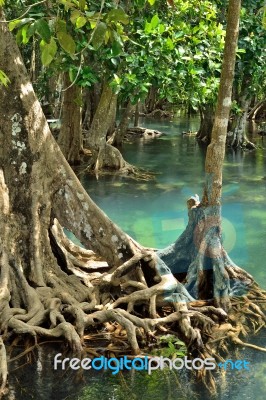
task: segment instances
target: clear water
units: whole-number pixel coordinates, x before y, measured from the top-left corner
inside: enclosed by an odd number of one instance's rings
[[[123,153],[126,160],[135,165],[156,173],[154,180],[145,182],[116,176],[100,176],[98,180],[94,177],[84,177],[82,181],[86,189],[92,198],[107,214],[114,221],[124,230],[143,245],[158,248],[162,248],[173,242],[182,233],[187,221],[187,211],[186,202],[189,197],[197,192],[201,198],[204,178],[205,149],[199,147],[193,136],[183,136],[182,131],[197,131],[199,122],[198,117],[189,120],[181,119],[171,122],[153,122],[145,121],[145,126],[166,132],[165,136],[149,141],[138,141],[132,144],[124,144]],[[262,148],[263,142],[258,138],[253,138],[259,146],[257,150],[250,152],[238,152],[228,151],[225,159],[223,177],[223,224],[224,246],[235,263],[249,271],[262,286],[266,289],[266,276],[263,263],[265,251],[266,227],[266,150]]]
[[[125,159],[133,164],[147,169],[156,173],[154,180],[145,182],[117,176],[83,177],[83,183],[92,198],[107,214],[117,224],[143,245],[161,248],[173,242],[184,229],[187,219],[186,199],[197,192],[201,196],[204,179],[204,166],[205,150],[199,147],[192,136],[183,136],[181,131],[196,131],[198,127],[198,117],[189,120],[181,119],[171,122],[144,122],[146,126],[164,131],[166,135],[152,141],[138,141],[124,146],[123,151]],[[72,371],[53,371],[53,355],[59,352],[61,347],[42,345],[30,360],[23,358],[24,367],[19,368],[20,362],[14,362],[11,366],[10,384],[11,390],[6,399],[38,399],[42,400],[55,399],[95,400],[102,399],[123,400],[127,398],[146,400],[170,400],[174,399],[187,400],[202,400],[211,398],[202,387],[197,387],[191,377],[183,372],[179,374],[163,372],[153,372],[150,377],[144,372],[126,373],[113,375],[109,372],[84,372],[83,378]],[[224,244],[231,257],[236,263],[250,272],[262,286],[266,289],[266,277],[264,261],[265,254],[266,222],[265,200],[266,196],[266,151],[261,146],[256,151],[241,153],[227,152],[224,167],[223,206]],[[221,373],[217,377],[219,392],[215,399],[264,400],[266,388],[266,369],[265,354],[250,350],[238,350],[234,358],[244,358],[250,362],[251,371],[229,371],[224,377]],[[251,339],[253,343],[266,347],[266,332],[261,332],[259,336]],[[261,138],[257,137],[257,143],[263,145]]]

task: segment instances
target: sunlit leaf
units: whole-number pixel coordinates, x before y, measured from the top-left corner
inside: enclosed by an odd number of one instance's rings
[[[264,10],[262,21],[262,24],[265,29],[266,29],[266,7],[265,5]]]
[[[172,50],[174,49],[174,45],[172,40],[169,36],[166,41],[166,44],[169,49]]]
[[[55,41],[54,38],[51,38],[50,43],[46,43],[43,39],[40,44],[41,52],[41,59],[42,63],[44,66],[48,66],[54,58],[57,51],[57,46]]]
[[[11,21],[8,26],[9,26],[9,30],[12,31],[21,23],[21,20],[19,19],[15,21]]]
[[[75,25],[78,18],[82,15],[80,11],[79,10],[75,10],[71,12],[70,21],[71,21],[73,25]]]
[[[0,71],[0,85],[4,85],[6,87],[9,85],[7,84],[11,82],[10,81],[7,75],[1,70]]]
[[[157,14],[155,14],[151,20],[150,25],[151,23],[151,26],[153,29],[157,27],[159,24],[160,20]]]
[[[13,21],[12,20],[9,24],[9,27],[10,31],[15,30],[13,29],[18,28],[30,22],[36,21],[32,18],[24,18],[24,19]]]
[[[22,39],[22,43],[25,44],[27,44],[29,40],[29,38],[27,34],[28,30],[29,25],[28,27],[28,25],[24,25],[21,30]]]
[[[87,19],[83,16],[81,16],[77,18],[76,23],[76,27],[79,28],[83,27],[87,22]]]

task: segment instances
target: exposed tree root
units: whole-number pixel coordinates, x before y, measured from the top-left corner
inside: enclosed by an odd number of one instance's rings
[[[196,232],[200,232],[201,238],[197,236],[197,240],[205,239],[196,258],[187,267],[186,287],[174,277],[171,271],[164,261],[169,257],[169,251],[157,251],[139,248],[129,260],[118,266],[110,266],[93,252],[76,246],[66,237],[58,220],[54,220],[50,230],[51,245],[61,266],[66,272],[61,271],[64,282],[53,276],[49,280],[45,274],[46,287],[33,287],[19,268],[15,269],[9,264],[7,255],[2,254],[1,271],[1,331],[19,335],[30,335],[37,342],[37,337],[44,336],[51,339],[63,337],[75,354],[81,354],[85,331],[106,326],[114,321],[124,330],[126,339],[134,355],[145,353],[145,346],[140,350],[139,340],[144,344],[160,335],[161,330],[174,332],[185,342],[191,355],[203,358],[213,356],[222,359],[219,350],[220,345],[224,352],[229,348],[230,343],[255,349],[265,351],[259,347],[242,341],[239,336],[245,337],[248,333],[257,331],[265,326],[265,315],[263,307],[266,303],[266,292],[262,291],[250,276],[232,262],[217,242],[210,253],[213,241],[209,242],[208,236],[215,228],[216,217],[201,228],[202,220],[202,210],[197,207],[189,211],[190,219],[187,230],[193,225]],[[224,311],[225,302],[221,302],[222,308],[218,307],[217,299],[196,300],[194,295],[199,293],[197,287],[201,285],[196,276],[204,270],[203,264],[207,254],[225,261],[226,297],[226,308],[228,312]],[[7,379],[7,361],[4,343],[0,337],[1,390],[3,392]],[[208,370],[197,374],[211,391],[215,391],[215,380]],[[12,305],[13,284],[19,287],[20,294],[15,308]],[[213,275],[217,279],[212,281],[214,285],[221,276],[216,274],[214,261]],[[170,305],[168,312],[163,315],[164,305]],[[153,284],[148,284],[149,277],[147,271],[152,275]],[[73,280],[72,286],[65,285],[67,279]],[[9,277],[9,285],[4,278],[6,272]],[[80,290],[78,295],[75,289],[76,285]],[[216,293],[214,289],[210,289],[208,293]],[[197,220],[198,230],[194,227]],[[187,289],[194,294],[193,298]],[[138,307],[142,307],[141,315]],[[177,250],[176,256],[181,256]],[[218,293],[217,298],[223,297]]]
[[[174,331],[186,344],[191,357],[202,357],[219,356],[218,348],[228,349],[229,343],[260,349],[256,346],[247,344],[238,336],[245,336],[252,331],[256,332],[265,325],[265,315],[262,306],[266,300],[266,293],[259,288],[250,275],[234,264],[223,249],[218,228],[220,215],[218,210],[205,210],[199,203],[196,196],[189,200],[189,221],[186,230],[177,241],[166,249],[159,251],[143,248],[127,237],[132,247],[131,257],[127,256],[121,264],[112,262],[114,248],[110,246],[110,256],[105,248],[108,263],[91,250],[87,250],[75,245],[66,237],[59,219],[67,228],[76,227],[74,232],[85,244],[89,243],[85,199],[72,190],[71,186],[65,186],[63,198],[68,199],[62,214],[62,193],[60,197],[61,210],[58,206],[59,198],[54,197],[53,208],[58,218],[51,218],[50,235],[50,243],[56,262],[46,271],[42,271],[44,285],[34,285],[18,264],[19,260],[14,260],[4,251],[5,247],[2,243],[0,286],[1,331],[19,335],[30,335],[36,343],[38,337],[43,336],[50,339],[62,338],[75,353],[80,354],[84,345],[83,340],[86,331],[102,329],[108,323],[115,321],[125,333],[125,337],[134,355],[145,353],[145,345],[156,338],[161,332]],[[7,364],[3,339],[0,343],[1,379],[2,391],[6,384],[7,376]],[[200,371],[200,379],[213,391],[216,383],[208,371]],[[94,224],[93,230],[106,231],[100,220],[98,227]],[[71,205],[80,201],[80,207],[75,209]],[[116,244],[119,238],[113,235],[111,240]],[[83,222],[76,226],[75,218]],[[165,306],[169,306],[167,313],[163,311]],[[104,254],[99,246],[97,253]]]
[[[86,167],[76,168],[76,170],[79,177],[85,173],[90,173],[96,175],[96,177],[103,175],[114,175],[114,174],[128,177],[135,180],[148,181],[154,179],[154,173],[147,171],[142,168],[137,167],[125,161],[120,151],[115,147],[108,143],[105,143],[99,151],[95,163],[92,158],[85,162]]]

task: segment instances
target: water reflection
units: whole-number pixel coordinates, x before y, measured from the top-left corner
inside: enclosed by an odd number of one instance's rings
[[[184,370],[178,371],[161,370],[153,371],[150,376],[146,371],[128,371],[114,375],[109,371],[80,371],[74,371],[69,368],[62,370],[54,370],[54,356],[63,350],[55,345],[47,344],[41,346],[28,356],[12,363],[10,379],[10,390],[4,400],[23,400],[27,399],[40,400],[68,400],[95,400],[102,399],[123,400],[127,398],[135,400],[205,400],[209,399],[218,400],[232,399],[237,400],[265,400],[266,381],[265,376],[266,369],[265,354],[249,350],[238,350],[230,355],[231,360],[244,359],[250,362],[250,370],[246,371],[227,368],[226,374],[221,371],[216,373],[217,395],[212,397],[202,385],[198,384],[194,376],[188,371]],[[262,334],[252,341],[256,344],[265,344],[265,338]],[[65,353],[63,357],[71,357],[71,354]]]

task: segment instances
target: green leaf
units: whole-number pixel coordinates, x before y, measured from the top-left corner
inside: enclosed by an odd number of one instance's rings
[[[87,23],[87,19],[83,16],[81,16],[77,18],[76,22],[76,26],[78,29],[82,27]]]
[[[121,78],[116,74],[114,74],[114,78],[115,82],[119,85],[121,82]]]
[[[40,35],[43,40],[48,43],[50,42],[51,37],[51,33],[50,28],[46,20],[42,19],[38,19],[40,20],[36,21],[34,25],[35,25],[36,30]]]
[[[152,29],[151,23],[150,23],[147,21],[146,20],[145,25],[144,32],[147,33],[151,33]]]
[[[80,11],[79,10],[75,10],[71,12],[70,21],[71,21],[73,25],[75,25],[78,18],[82,15]]]
[[[120,55],[122,51],[122,47],[120,43],[116,41],[115,40],[112,44],[112,56],[115,57],[119,55],[119,53]]]
[[[266,7],[265,5],[262,19],[262,25],[265,30],[266,28]]]
[[[160,24],[159,27],[159,33],[161,34],[165,32],[165,26],[162,24]]]
[[[11,82],[10,81],[7,75],[1,70],[0,71],[0,85],[4,85],[6,87],[9,85],[7,84]],[[0,4],[1,6],[1,2]]]
[[[159,24],[160,20],[157,14],[155,14],[151,20],[150,25],[151,23],[151,26],[153,29],[157,27]]]
[[[105,23],[103,22],[99,22],[95,29],[94,28],[92,39],[92,43],[95,50],[96,48],[96,50],[101,46],[104,41],[105,37],[105,34],[107,30],[107,27]]]
[[[75,7],[75,4],[69,1],[65,0],[59,0],[59,3],[63,4],[65,8],[66,12],[67,11],[70,9]]]
[[[5,2],[5,0],[0,0],[0,6],[3,6]]]
[[[148,1],[151,6],[154,5],[154,4],[156,0],[148,0]]]
[[[122,8],[118,8],[116,9],[112,9],[107,15],[107,21],[111,22],[112,21],[116,22],[120,22],[124,24],[128,24],[129,22],[129,18],[128,16]]]
[[[36,21],[32,18],[24,18],[24,19],[13,21],[12,20],[9,24],[9,27],[10,31],[15,30],[13,29],[18,28],[30,22]]]
[[[48,66],[54,58],[57,51],[57,46],[55,41],[54,38],[51,38],[50,43],[46,43],[43,39],[40,44],[41,52],[41,59],[42,63],[44,66]]]
[[[27,44],[29,40],[29,38],[27,34],[28,32],[29,25],[24,25],[21,30],[22,39],[22,43],[25,44]]]
[[[184,357],[186,355],[186,351],[181,351],[179,350],[175,352],[175,356],[180,357]]]
[[[169,36],[166,41],[166,44],[169,49],[172,50],[174,49],[174,45],[172,40]]]
[[[76,49],[76,45],[74,40],[73,40],[72,36],[65,32],[61,31],[59,32],[57,32],[57,36],[59,43],[64,50],[68,53],[70,54],[74,54]]]
[[[56,31],[59,32],[63,32],[67,33],[66,25],[66,21],[59,19],[57,19],[56,24]]]
[[[21,22],[21,20],[19,19],[15,21],[11,21],[8,26],[9,26],[9,30],[12,31],[17,27],[15,26],[18,26]]]
[[[173,343],[169,342],[168,345],[169,348],[171,352],[175,352],[176,350],[175,345],[174,347]]]
[[[85,0],[79,0],[79,6],[82,11],[84,11],[85,10],[86,2]]]

